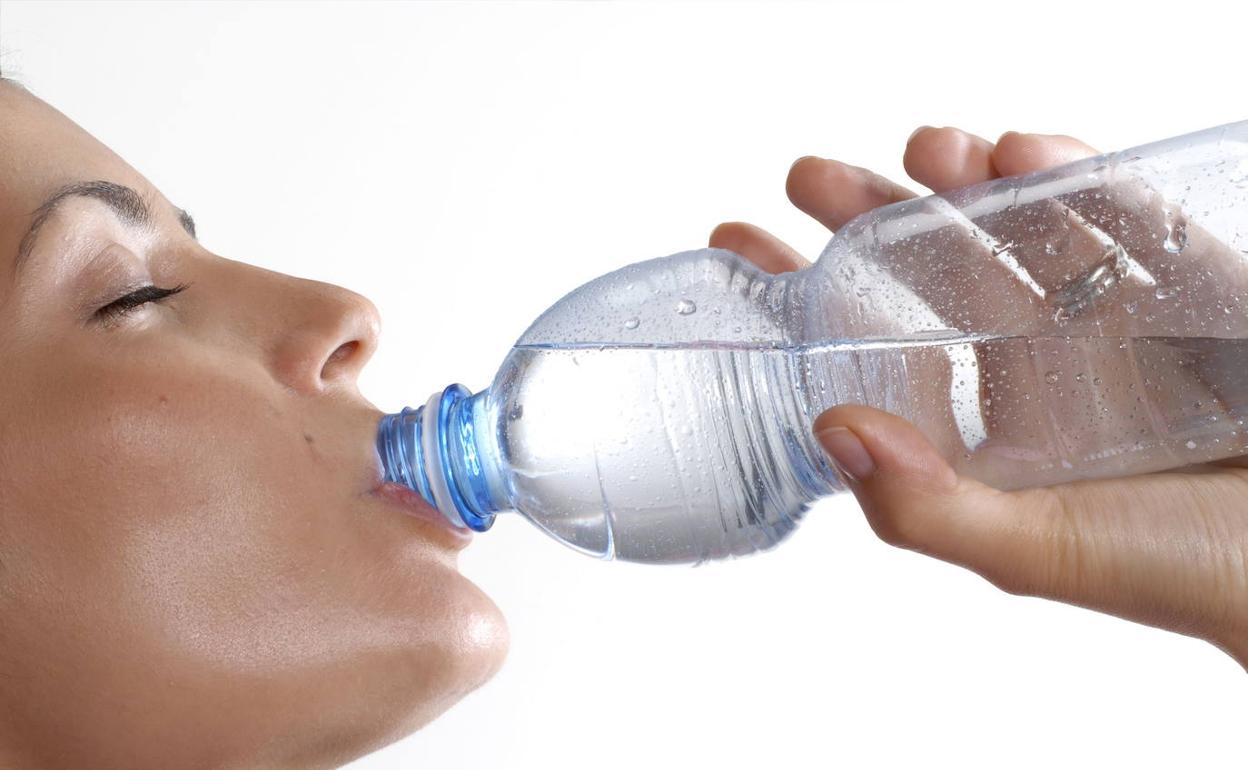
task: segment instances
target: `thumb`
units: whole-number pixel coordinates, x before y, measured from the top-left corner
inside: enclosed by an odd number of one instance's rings
[[[813,426],[816,437],[846,480],[876,534],[887,543],[913,550],[972,569],[1003,589],[1017,593],[1051,593],[1040,586],[1053,575],[1048,553],[1056,543],[1050,525],[1055,518],[1036,499],[1002,492],[977,481],[959,476],[918,429],[899,416],[861,405],[840,405],[821,414]]]
[[[1243,504],[1245,477],[1241,471],[1170,472],[1004,491],[958,475],[920,431],[901,417],[861,405],[840,405],[818,416],[813,431],[855,494],[873,529],[884,541],[969,568],[1007,592],[1059,600],[1206,639],[1228,651],[1248,668],[1245,565]]]

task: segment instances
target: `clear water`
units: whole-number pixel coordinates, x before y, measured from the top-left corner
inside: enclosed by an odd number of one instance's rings
[[[863,403],[909,418],[961,472],[1003,489],[1072,479],[1136,473],[1226,457],[1248,451],[1244,425],[1248,407],[1248,339],[1166,337],[958,337],[826,344],[791,348],[736,346],[521,345],[513,350],[491,389],[489,408],[497,422],[502,464],[514,507],[559,539],[590,554],[647,562],[689,562],[743,554],[772,547],[792,531],[811,501],[844,487],[811,434],[816,415],[836,404]]]
[[[811,501],[844,486],[811,434],[816,415],[835,404],[862,403],[903,416],[919,427],[958,471],[1002,489],[1160,470],[1245,453],[1244,421],[1248,391],[1248,126],[1248,120],[1044,170],[881,206],[842,225],[809,269],[772,276],[731,251],[700,249],[623,267],[579,287],[554,304],[523,333],[489,389],[470,397],[451,387],[419,409],[387,416],[378,432],[388,475],[420,490],[452,520],[485,528],[495,512],[516,509],[561,540],[587,553],[636,561],[693,562],[769,548],[790,533]],[[854,342],[790,346],[829,339]]]

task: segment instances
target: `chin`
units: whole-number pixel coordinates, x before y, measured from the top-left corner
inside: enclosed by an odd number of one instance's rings
[[[440,603],[440,632],[434,644],[422,633],[410,651],[414,674],[424,681],[427,704],[419,724],[423,725],[484,684],[496,674],[504,662],[509,645],[509,633],[505,619],[496,604],[471,581],[454,571],[448,578]]]
[[[493,677],[502,666],[509,647],[509,633],[506,621],[500,609],[484,592],[468,579],[456,573],[457,587],[463,611],[458,618],[455,662],[452,666],[456,679],[461,685],[459,697],[477,688]]]
[[[449,567],[446,575],[434,581],[439,599],[433,612],[429,607],[409,609],[419,621],[407,624],[407,640],[373,657],[368,683],[350,710],[352,716],[339,723],[342,730],[337,741],[322,729],[321,736],[344,748],[337,760],[341,764],[401,740],[437,718],[494,676],[503,664],[510,640],[505,619],[496,605],[476,585]]]

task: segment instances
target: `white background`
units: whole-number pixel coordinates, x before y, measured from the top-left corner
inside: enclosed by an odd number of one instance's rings
[[[790,162],[804,153],[837,157],[902,179],[901,150],[917,124],[958,125],[993,139],[1006,129],[1073,134],[1107,151],[1248,117],[1242,82],[1244,12],[1207,2],[1162,5],[883,3],[824,5],[559,5],[38,3],[0,0],[0,65],[119,152],[198,219],[203,242],[219,254],[349,287],[374,299],[385,321],[381,349],[362,377],[363,394],[388,411],[419,402],[452,380],[484,388],[512,342],[540,311],[583,281],[630,262],[700,246],[719,221],[744,218],[771,229],[808,254],[817,254],[829,235],[788,205],[782,186]],[[1244,673],[1229,657],[1201,642],[1046,601],[1004,595],[971,573],[878,543],[850,497],[822,502],[790,543],[762,556],[694,569],[600,563],[566,550],[516,517],[504,517],[463,556],[463,570],[493,597],[511,620],[513,650],[500,675],[420,733],[352,765],[353,770],[452,768],[1177,767],[1243,767],[1248,709]]]

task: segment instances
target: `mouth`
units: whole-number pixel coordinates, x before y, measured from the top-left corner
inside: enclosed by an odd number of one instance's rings
[[[440,511],[433,507],[416,492],[405,486],[392,482],[383,482],[373,489],[370,494],[424,524],[427,531],[445,545],[455,550],[461,550],[472,542],[472,531],[454,526]]]
[[[376,437],[377,427],[384,414],[371,408],[366,425],[370,427],[363,437],[373,462],[367,472],[367,494],[418,523],[422,535],[449,549],[456,551],[464,549],[472,540],[472,530],[457,527],[417,492],[401,483],[386,481],[382,462],[376,451]]]

